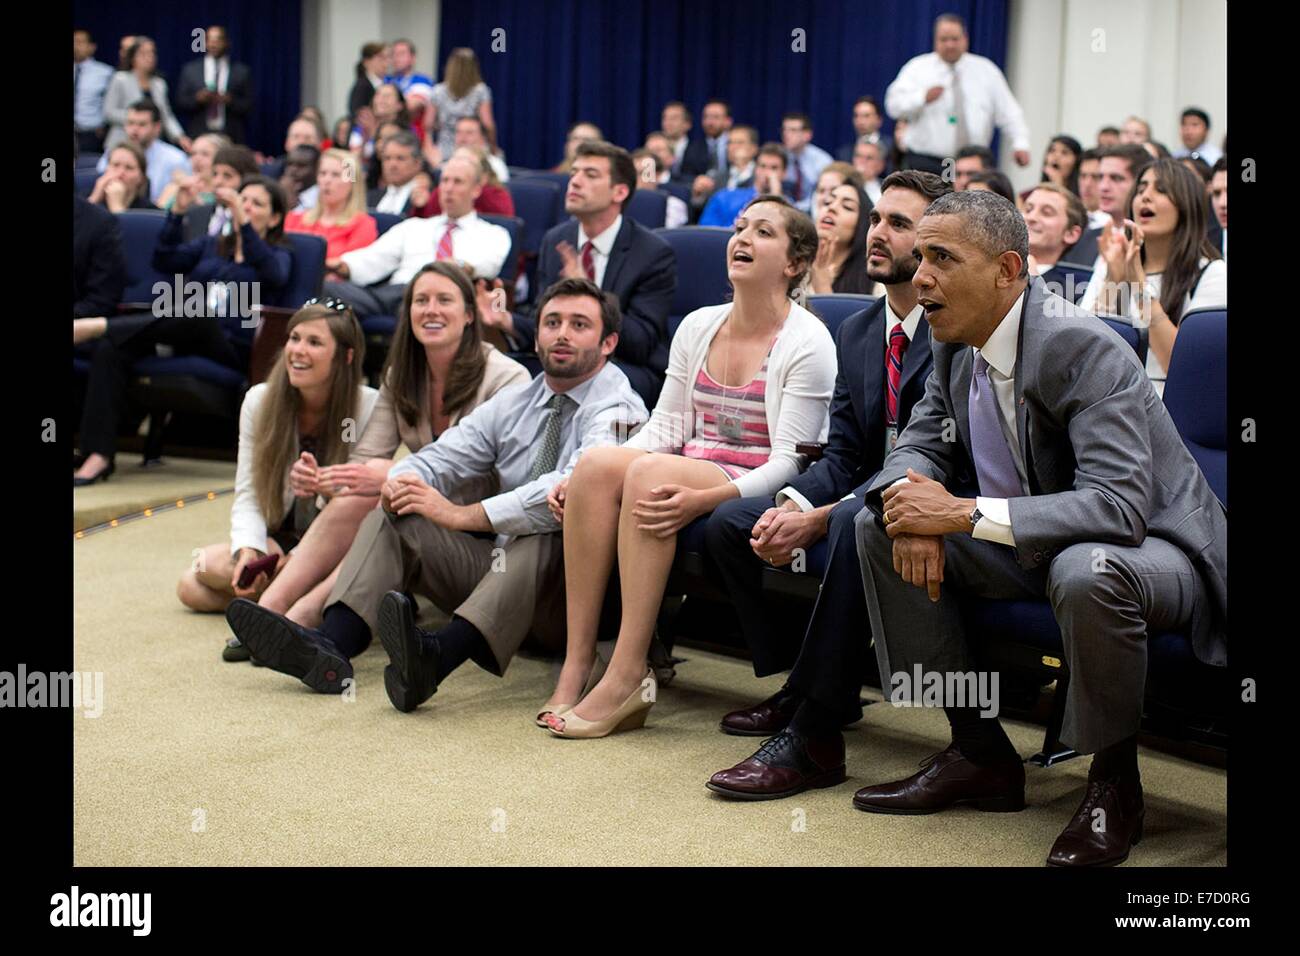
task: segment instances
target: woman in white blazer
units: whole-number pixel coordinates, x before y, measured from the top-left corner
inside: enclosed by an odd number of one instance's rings
[[[335,492],[294,551],[294,557],[260,597],[258,603],[307,627],[317,627],[340,566],[364,518],[378,505],[380,490],[400,446],[417,452],[506,386],[530,382],[528,369],[483,341],[481,321],[474,286],[463,269],[448,260],[424,265],[407,286],[399,315],[408,319],[398,325],[389,350],[374,411],[346,462],[321,471],[319,480]],[[494,487],[484,489],[483,498],[496,492]]]
[[[289,319],[287,343],[265,382],[251,387],[243,399],[230,540],[204,548],[176,586],[179,599],[190,609],[209,612],[223,611],[233,597],[256,598],[276,572],[274,568],[241,585],[240,579],[246,565],[256,559],[289,553],[315,517],[317,497],[330,495],[331,489],[316,481],[290,476],[295,469],[344,463],[366,427],[377,399],[377,391],[363,384],[364,335],[353,312],[343,302],[329,298],[323,302],[312,300]],[[246,653],[230,655],[226,659],[247,659]]]
[[[836,371],[836,349],[824,323],[793,300],[815,258],[818,240],[812,221],[780,196],[758,196],[741,211],[726,250],[734,301],[688,314],[673,338],[665,385],[649,422],[626,445],[588,450],[578,462],[569,480],[552,490],[552,508],[564,523],[568,640],[567,655],[556,689],[536,719],[557,736],[597,737],[641,725],[655,693],[645,658],[674,556],[678,531],[728,498],[774,494],[805,466],[796,443],[824,439]],[[623,616],[615,652],[603,677],[584,697],[581,692],[592,675],[600,610],[617,549],[623,596]]]

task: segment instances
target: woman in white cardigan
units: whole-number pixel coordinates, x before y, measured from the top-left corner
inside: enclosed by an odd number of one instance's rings
[[[177,587],[178,598],[190,609],[208,612],[222,611],[234,597],[257,598],[277,569],[258,573],[252,582],[240,583],[245,566],[256,559],[289,553],[316,514],[315,500],[328,489],[296,490],[291,484],[290,472],[305,458],[328,465],[345,463],[351,450],[364,431],[376,402],[377,391],[363,384],[364,335],[353,312],[339,300],[309,303],[289,318],[287,343],[266,381],[250,388],[241,407],[235,495],[231,510],[231,540],[211,545],[197,554],[193,567],[182,575]],[[227,655],[227,659],[248,659],[237,651]]]
[[[569,480],[552,491],[552,508],[564,523],[568,639],[567,656],[553,695],[536,718],[559,737],[597,737],[641,726],[654,696],[653,673],[647,670],[646,655],[681,528],[729,498],[773,494],[805,467],[795,444],[825,438],[836,369],[835,345],[823,322],[792,300],[816,256],[817,236],[811,220],[781,197],[759,195],[741,212],[727,247],[727,269],[735,293],[732,303],[699,309],[686,317],[673,338],[665,385],[649,422],[626,445],[589,450],[578,462]],[[600,611],[617,548],[622,588],[622,624],[607,672],[584,697],[581,692],[592,676]]]
[[[105,93],[104,111],[109,130],[105,138],[104,153],[108,152],[126,138],[125,125],[128,108],[147,95],[159,108],[165,137],[188,151],[191,141],[169,106],[167,81],[156,72],[157,58],[154,40],[140,35],[128,49],[123,69],[114,74]]]

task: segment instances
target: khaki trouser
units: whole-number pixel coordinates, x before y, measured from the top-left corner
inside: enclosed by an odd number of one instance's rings
[[[378,507],[365,518],[347,555],[325,607],[343,602],[376,631],[381,598],[390,590],[410,591],[427,597],[440,609],[468,620],[484,635],[502,675],[522,641],[530,632],[549,647],[564,647],[565,607],[562,539],[560,533],[520,536],[498,550],[491,539],[445,529],[419,515],[395,516]]]

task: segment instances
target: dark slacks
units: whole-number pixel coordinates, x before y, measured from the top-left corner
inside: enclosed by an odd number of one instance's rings
[[[939,602],[931,602],[925,590],[902,580],[893,567],[893,544],[873,512],[864,509],[855,522],[866,601],[881,674],[888,694],[892,675],[913,675],[918,664],[923,673],[954,674],[975,670],[957,598],[958,591],[990,598],[1049,600],[1061,630],[1070,676],[1061,739],[1081,753],[1093,753],[1135,735],[1139,729],[1146,675],[1147,632],[1186,629],[1199,602],[1209,600],[1202,583],[1186,555],[1170,542],[1149,536],[1139,547],[1083,542],[1062,549],[1046,568],[1023,571],[1010,547],[958,534],[946,535],[944,581]]]
[[[157,318],[150,314],[110,317],[105,335],[93,343],[80,435],[80,450],[85,454],[98,453],[110,458],[115,454],[119,425],[127,410],[127,394],[132,364],[154,353],[156,344],[170,345],[177,353],[204,357],[241,372],[247,365],[235,343],[227,336],[218,319],[206,316],[181,316]]]
[[[352,307],[359,317],[367,317],[377,315],[396,315],[400,307],[406,288],[404,284],[389,284],[377,286],[364,286],[348,281],[332,281],[324,283],[322,297],[334,297],[342,300]]]

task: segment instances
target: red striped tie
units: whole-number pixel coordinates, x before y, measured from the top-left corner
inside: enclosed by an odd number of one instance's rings
[[[901,381],[903,357],[909,342],[901,323],[897,323],[890,332],[887,362],[886,425],[895,426],[898,421],[898,404]]]
[[[447,227],[439,241],[436,252],[436,260],[447,260],[453,258],[452,234],[457,225],[454,220],[449,220]]]
[[[589,239],[583,246],[581,256],[581,263],[587,278],[594,283],[596,276],[593,254],[593,242]]]

